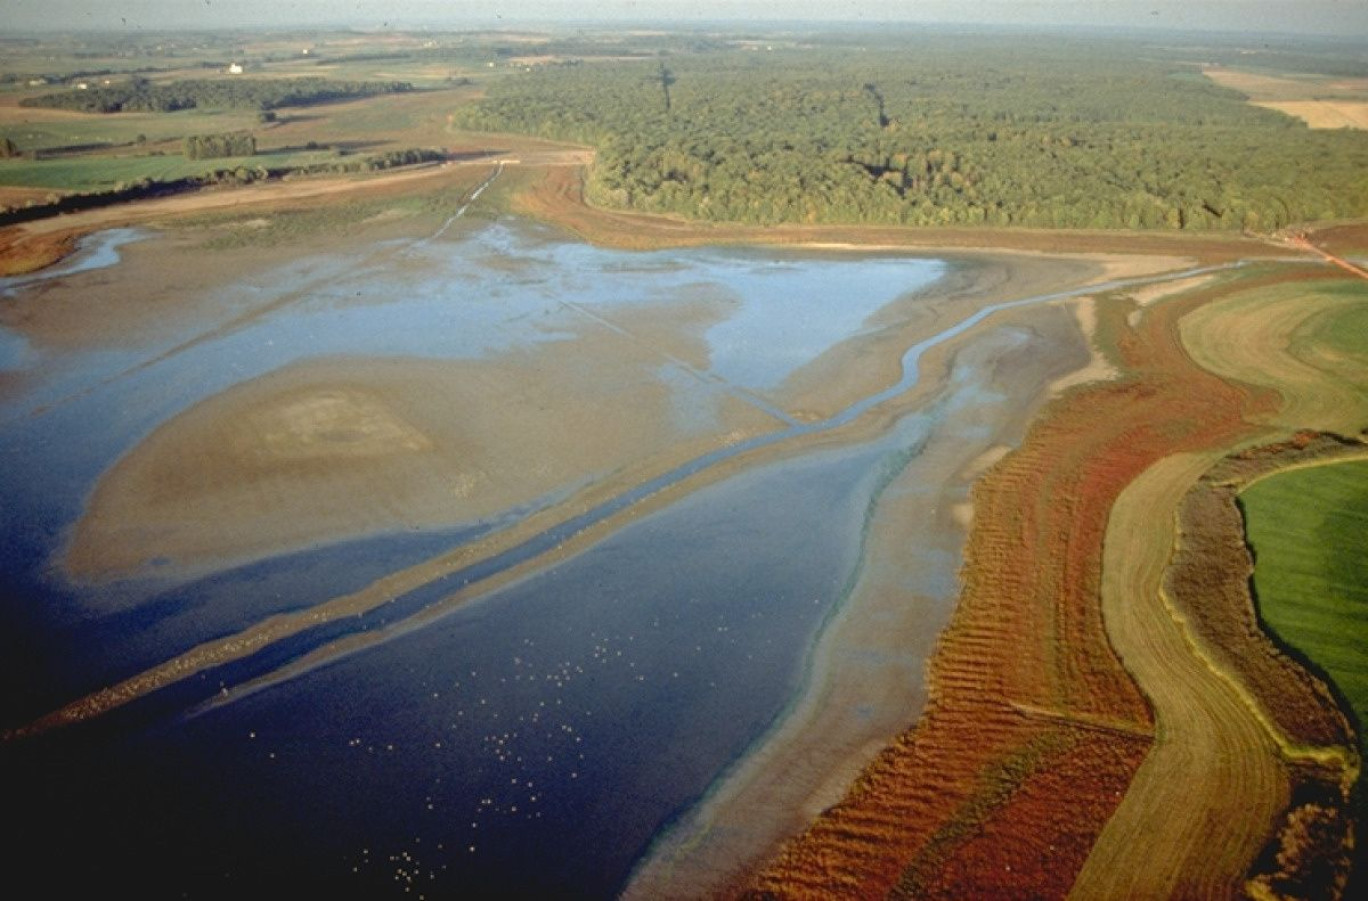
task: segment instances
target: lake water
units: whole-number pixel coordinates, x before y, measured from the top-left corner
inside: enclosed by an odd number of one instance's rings
[[[147,897],[237,897],[303,890],[314,896],[609,897],[656,834],[766,731],[793,700],[815,639],[858,573],[867,521],[884,485],[936,430],[954,432],[963,413],[1001,405],[982,372],[965,369],[933,400],[872,442],[749,469],[633,522],[577,556],[492,592],[431,622],[220,706],[209,705],[221,687],[257,677],[341,638],[367,634],[430,608],[457,587],[552,547],[564,536],[548,535],[486,566],[413,591],[363,616],[311,630],[239,662],[194,677],[89,723],[0,747],[0,770],[13,821],[24,825],[13,859],[101,872]],[[0,366],[41,375],[0,405],[2,572],[0,576],[0,658],[6,687],[2,721],[9,727],[274,613],[307,608],[518,520],[529,510],[428,532],[374,537],[299,551],[181,583],[152,577],[94,588],[70,586],[50,566],[99,474],[161,423],[212,394],[308,356],[381,354],[454,359],[487,358],[550,341],[573,341],[583,316],[706,298],[718,312],[704,329],[710,376],[762,397],[823,351],[869,327],[872,316],[943,275],[945,263],[883,256],[841,257],[713,249],[627,254],[564,241],[534,227],[504,221],[434,241],[384,247],[363,261],[313,257],[224,289],[220,328],[169,336],[156,345],[46,358],[26,344]],[[950,602],[957,561],[948,560],[909,589]],[[827,423],[793,425],[788,435],[828,428],[866,409],[874,397]],[[662,485],[736,453],[711,455],[663,478]],[[267,316],[233,318],[262,299],[284,299]],[[1030,334],[988,331],[985,341],[1027,342]],[[680,418],[707,418],[681,391]]]

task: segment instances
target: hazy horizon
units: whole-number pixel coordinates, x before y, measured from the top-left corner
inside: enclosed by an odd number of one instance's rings
[[[326,27],[389,28],[396,30],[423,28],[461,29],[516,26],[660,24],[699,25],[712,23],[915,24],[1245,32],[1333,36],[1352,40],[1368,36],[1368,4],[1345,0],[1099,0],[1086,5],[1064,0],[931,0],[895,3],[855,0],[696,0],[685,7],[662,0],[526,0],[500,6],[463,0],[354,0],[345,4],[324,0],[137,0],[99,4],[86,0],[7,0],[7,32],[100,31],[156,31],[198,29]]]

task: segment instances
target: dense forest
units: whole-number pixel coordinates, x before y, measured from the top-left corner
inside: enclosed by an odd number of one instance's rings
[[[457,113],[458,124],[474,130],[521,132],[593,145],[599,152],[586,186],[590,201],[607,206],[747,223],[848,222],[1110,228],[1239,229],[1267,231],[1305,220],[1368,216],[1368,133],[1311,130],[1292,118],[1248,105],[1241,96],[1203,78],[1196,64],[1144,53],[1138,45],[940,37],[895,49],[840,47],[736,51],[535,71],[497,81],[480,104]]]
[[[379,82],[337,81],[320,78],[247,79],[239,78],[186,80],[167,83],[154,83],[139,78],[123,84],[68,91],[24,99],[20,105],[100,113],[135,111],[152,112],[169,112],[198,107],[266,109],[301,106],[410,90],[412,85],[404,82]]]

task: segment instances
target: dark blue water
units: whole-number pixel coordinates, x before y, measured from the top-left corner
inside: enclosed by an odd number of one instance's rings
[[[11,726],[26,722],[109,683],[130,677],[165,661],[168,649],[188,648],[211,639],[235,634],[272,615],[306,609],[335,597],[357,591],[389,573],[417,564],[451,547],[490,532],[494,523],[460,529],[375,537],[286,554],[186,582],[148,578],[103,586],[98,607],[85,602],[84,594],[18,554],[7,555],[14,561],[0,576],[0,596],[68,609],[68,616],[38,621],[43,611],[18,603],[0,604],[6,626],[0,639],[6,685],[13,686],[0,704],[0,720]]]
[[[183,721],[126,714],[6,750],[6,774],[24,773],[23,785],[6,786],[38,847],[80,848],[87,865],[137,883],[149,897],[274,892],[287,886],[335,896],[374,897],[415,875],[435,896],[602,897],[610,896],[663,820],[694,797],[765,728],[799,679],[804,653],[858,563],[858,536],[888,452],[879,448],[861,456],[829,455],[731,479],[662,511],[559,566],[504,589],[429,626],[262,692]]]

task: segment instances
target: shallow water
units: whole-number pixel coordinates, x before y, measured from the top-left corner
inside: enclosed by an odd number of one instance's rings
[[[76,252],[60,264],[37,273],[22,276],[0,277],[0,302],[27,287],[43,282],[115,265],[119,260],[118,247],[144,238],[145,234],[138,229],[123,228],[109,230],[91,235],[79,242]],[[24,369],[35,359],[27,341],[21,336],[0,327],[0,373]]]
[[[119,247],[148,237],[144,231],[132,228],[115,228],[90,235],[80,241],[75,252],[65,260],[56,265],[32,274],[0,278],[0,297],[12,295],[19,290],[34,284],[112,266],[120,261]]]
[[[571,559],[490,594],[435,621],[224,705],[201,707],[224,684],[235,685],[345,636],[365,635],[425,608],[484,572],[460,572],[347,622],[328,624],[166,690],[92,723],[2,749],[4,780],[30,830],[22,851],[46,862],[71,853],[156,897],[190,889],[208,897],[307,886],[313,892],[374,897],[386,886],[439,893],[600,897],[613,894],[656,832],[764,732],[791,702],[818,630],[844,596],[859,565],[865,524],[884,484],[934,430],[954,432],[959,413],[1003,403],[971,368],[956,374],[947,393],[870,443],[749,470],[646,516]],[[503,222],[454,239],[383,247],[361,261],[311,258],[224,290],[220,323],[147,346],[35,362],[53,377],[0,407],[4,541],[0,641],[8,725],[272,613],[307,607],[499,525],[462,523],[451,531],[382,536],[244,565],[184,584],[149,579],[94,588],[69,585],[48,566],[98,475],[160,423],[218,391],[307,356],[346,353],[471,358],[574,339],[586,317],[707,295],[728,315],[705,329],[710,376],[763,392],[944,271],[941,263],[883,257],[823,257],[749,250],[698,250],[627,254],[560,241],[539,229]],[[924,343],[908,352],[904,382],[800,433],[840,424],[911,384]],[[929,567],[918,593],[949,600],[957,560]],[[696,425],[716,412],[681,383],[676,416]],[[528,558],[563,538],[551,534],[486,569]],[[676,480],[737,451],[702,458],[668,477]],[[240,312],[265,303],[269,313],[245,318]]]

